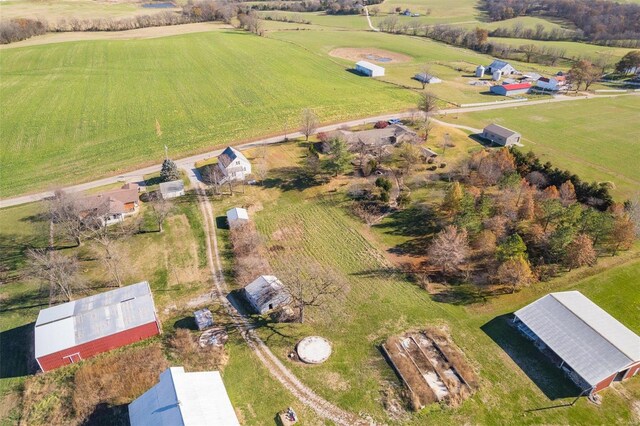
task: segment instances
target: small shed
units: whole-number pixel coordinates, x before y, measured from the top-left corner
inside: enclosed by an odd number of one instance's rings
[[[230,227],[241,224],[249,222],[249,216],[247,210],[243,208],[236,207],[228,210],[226,214],[228,223]]]
[[[488,140],[499,145],[506,146],[510,146],[514,145],[519,144],[521,137],[519,133],[504,127],[494,124],[490,124],[484,128],[483,132],[481,135],[483,138]]]
[[[181,180],[173,180],[175,181],[163,182],[159,184],[159,188],[161,195],[163,199],[169,199],[179,197],[185,195],[184,186],[184,182]]]
[[[194,315],[197,328],[201,331],[214,325],[213,316],[209,309],[204,308],[194,312]]]
[[[560,367],[581,389],[596,393],[607,387],[614,381],[621,381],[638,374],[640,370],[640,337],[578,291],[568,291],[549,294],[515,312],[514,323],[525,336],[535,342],[540,349],[548,353],[556,360]]]
[[[360,61],[355,64],[355,70],[359,73],[365,76],[372,77],[379,77],[385,75],[385,68],[371,63],[366,61]]]
[[[247,300],[254,310],[260,314],[264,314],[272,310],[289,305],[291,302],[291,298],[284,286],[277,277],[268,275],[262,275],[244,288],[244,293]]]
[[[440,83],[443,81],[442,80],[430,74],[426,73],[419,73],[414,76],[414,79],[423,83],[430,84],[435,84]]]
[[[128,408],[131,426],[168,425],[198,426],[206,425],[240,426],[239,422],[226,390],[221,376],[218,371],[197,372],[185,372],[183,367],[172,367],[161,373],[159,382],[131,403]]]

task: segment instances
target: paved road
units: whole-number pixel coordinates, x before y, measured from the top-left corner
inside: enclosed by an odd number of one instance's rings
[[[472,112],[508,108],[518,108],[536,105],[561,102],[584,101],[595,97],[599,98],[629,96],[640,96],[640,92],[631,94],[593,95],[577,96],[579,97],[560,95],[549,99],[529,101],[520,103],[491,104],[470,107],[441,110],[439,114],[445,116]],[[62,188],[68,192],[79,192],[119,182],[142,182],[144,175],[156,172],[160,169],[160,164],[151,166],[114,176],[104,178],[94,181]],[[317,129],[317,132],[326,132],[336,130],[345,126],[350,127],[393,118],[407,118],[411,115],[410,111],[401,113],[381,115],[324,126]],[[0,208],[9,207],[46,199],[54,194],[50,191],[38,193],[0,200]],[[176,161],[179,168],[191,170],[196,162],[205,160],[220,154],[222,149],[187,157]],[[284,134],[234,146],[241,151],[258,146],[280,143],[284,140]],[[472,131],[480,130],[469,127],[444,122],[438,120],[438,124]],[[299,132],[286,134],[291,139],[304,136]]]
[[[357,416],[341,409],[318,395],[311,389],[301,382],[272,352],[255,331],[254,325],[249,318],[241,313],[242,309],[237,309],[238,304],[230,293],[225,281],[219,253],[216,235],[215,216],[212,204],[206,194],[205,189],[199,178],[195,169],[188,170],[189,178],[196,191],[200,208],[203,215],[206,235],[206,248],[208,265],[214,281],[214,288],[211,296],[221,302],[235,326],[249,347],[269,372],[275,378],[303,404],[311,409],[321,418],[329,420],[339,426],[351,426],[368,425],[368,422]]]

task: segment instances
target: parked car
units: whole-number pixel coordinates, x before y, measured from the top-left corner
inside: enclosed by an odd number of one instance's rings
[[[388,120],[388,124],[391,125],[402,124],[401,120],[399,119],[394,119],[396,118]]]
[[[375,123],[374,128],[379,129],[381,129],[386,127],[390,124],[388,122],[384,121],[379,121]]]

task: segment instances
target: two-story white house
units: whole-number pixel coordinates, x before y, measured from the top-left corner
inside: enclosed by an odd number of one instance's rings
[[[218,183],[222,183],[230,181],[241,181],[251,174],[251,164],[245,156],[239,151],[231,147],[227,147],[218,157],[218,169],[221,175],[221,179]]]

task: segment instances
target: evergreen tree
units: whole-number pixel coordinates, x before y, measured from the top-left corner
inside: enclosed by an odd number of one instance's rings
[[[162,182],[166,182],[170,181],[179,180],[181,177],[178,169],[176,164],[170,159],[166,158],[163,162],[160,174],[160,178]]]

